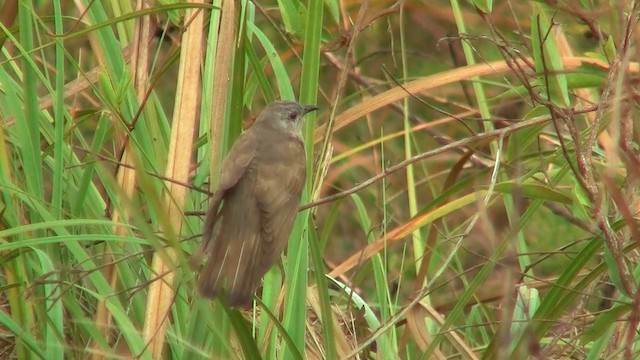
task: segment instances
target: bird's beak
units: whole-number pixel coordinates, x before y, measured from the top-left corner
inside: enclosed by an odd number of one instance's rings
[[[304,105],[304,110],[303,115],[307,114],[308,113],[320,109],[316,106],[312,105],[306,105],[305,107]]]

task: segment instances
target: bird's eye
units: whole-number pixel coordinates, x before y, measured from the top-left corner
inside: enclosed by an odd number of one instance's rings
[[[294,120],[298,117],[298,113],[297,112],[293,112],[289,114],[289,118],[290,120]]]

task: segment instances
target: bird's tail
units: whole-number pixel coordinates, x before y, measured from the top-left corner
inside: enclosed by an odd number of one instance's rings
[[[257,247],[250,241],[238,242],[223,244],[227,246],[218,246],[225,242],[220,239],[216,239],[216,243],[213,247],[208,260],[200,274],[198,281],[198,287],[200,294],[213,300],[218,297],[228,306],[243,308],[251,305],[256,288],[259,286],[259,277],[256,281],[252,271],[252,265],[256,256]]]

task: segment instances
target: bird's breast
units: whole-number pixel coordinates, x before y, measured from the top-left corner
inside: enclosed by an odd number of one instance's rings
[[[281,189],[289,193],[294,197],[299,197],[301,191],[305,180],[306,170],[306,164],[304,147],[302,142],[296,138],[289,137],[285,138],[281,138],[277,141],[272,141],[264,142],[256,155],[258,164],[257,188],[258,192],[271,191],[277,189]]]

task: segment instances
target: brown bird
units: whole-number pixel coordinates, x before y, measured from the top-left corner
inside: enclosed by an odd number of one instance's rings
[[[305,180],[306,170],[305,153],[301,130],[303,117],[309,112],[317,110],[317,106],[304,106],[292,101],[275,101],[263,110],[252,127],[240,135],[223,162],[220,183],[212,198],[203,229],[203,242],[200,249],[191,259],[198,261],[204,251],[209,257],[198,279],[198,287],[201,294],[212,299],[220,297],[228,307],[249,307],[264,274],[278,261],[291,233]],[[214,227],[220,218],[219,230],[214,234]]]

